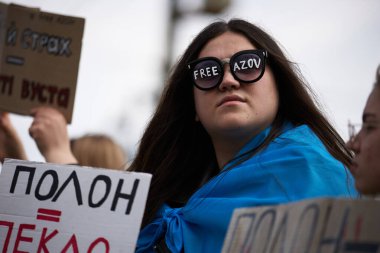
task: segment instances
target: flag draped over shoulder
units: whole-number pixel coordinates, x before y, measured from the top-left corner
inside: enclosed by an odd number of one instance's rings
[[[277,204],[317,197],[349,197],[356,196],[353,179],[342,163],[336,160],[328,151],[316,135],[305,125],[295,127],[290,124],[286,124],[281,135],[276,138],[264,149],[244,162],[235,166],[232,161],[224,170],[193,194],[185,206],[181,208],[172,208],[164,204],[157,214],[156,219],[145,227],[140,233],[136,252],[152,252],[158,240],[164,237],[167,247],[173,252],[220,252],[234,208],[261,206]],[[251,140],[237,155],[240,155],[260,145],[269,134],[270,127]]]

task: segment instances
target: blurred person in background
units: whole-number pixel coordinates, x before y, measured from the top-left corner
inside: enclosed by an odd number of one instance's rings
[[[57,110],[51,107],[44,106],[32,109],[31,114],[34,118],[29,130],[29,134],[35,141],[40,152],[47,162],[61,164],[78,164],[82,166],[88,166],[124,170],[127,160],[127,158],[121,146],[114,141],[109,136],[100,134],[86,135],[79,138],[70,140],[68,136],[67,123],[63,115]],[[8,113],[2,113],[0,120],[0,159],[11,158],[27,160],[23,145],[10,120]]]
[[[71,139],[70,144],[73,155],[81,166],[99,167],[106,168],[122,170],[125,168],[126,161],[126,157],[123,150],[121,146],[115,143],[110,137],[103,134],[88,134],[81,137],[75,139]]]
[[[367,100],[362,117],[362,127],[358,134],[348,141],[348,146],[355,154],[353,162],[349,167],[355,179],[355,184],[358,191],[365,195],[380,195],[380,64],[377,69],[375,83],[373,88]]]
[[[240,19],[233,19],[228,22],[218,21],[209,25],[194,38],[173,70],[154,114],[143,135],[135,158],[128,170],[153,174],[141,231],[137,245],[137,252],[220,252],[234,208],[279,204],[317,197],[357,197],[352,177],[346,168],[351,162],[352,157],[343,140],[321,112],[310,88],[305,82],[296,65],[287,59],[282,50],[271,36],[257,26]]]

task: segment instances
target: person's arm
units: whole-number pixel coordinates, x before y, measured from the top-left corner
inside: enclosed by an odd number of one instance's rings
[[[67,123],[63,115],[57,110],[53,108],[49,107],[40,107],[32,109],[31,113],[34,118],[33,122],[29,129],[29,134],[35,141],[39,150],[44,157],[47,162],[63,164],[76,164],[78,163],[71,150],[70,145],[70,141],[68,135],[67,127]]]
[[[5,158],[12,158],[16,159],[27,160],[27,157],[21,140],[17,132],[12,123],[8,112],[0,112],[0,160],[2,163]]]

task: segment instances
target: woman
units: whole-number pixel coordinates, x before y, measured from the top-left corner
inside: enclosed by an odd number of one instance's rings
[[[310,91],[303,82],[293,64],[288,61],[275,41],[261,29],[245,21],[236,19],[228,22],[215,22],[204,29],[189,46],[172,73],[157,109],[143,136],[135,159],[131,165],[130,170],[146,172],[153,175],[141,231],[136,252],[150,252],[154,249],[175,252],[220,252],[232,212],[235,208],[283,203],[314,197],[333,196],[347,196],[355,190],[348,184],[351,179],[344,166],[350,163],[351,157],[342,140],[313,102]]]
[[[373,89],[369,96],[362,115],[363,124],[360,131],[348,145],[355,153],[355,157],[351,166],[350,169],[355,179],[356,188],[360,193],[368,195],[376,195],[380,194],[380,118],[380,65],[377,70],[376,81]]]

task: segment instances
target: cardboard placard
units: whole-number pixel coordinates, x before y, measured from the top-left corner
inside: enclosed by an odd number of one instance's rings
[[[69,165],[60,165],[44,163],[39,163],[8,159],[4,164],[0,176],[0,252],[6,253],[11,252],[90,252],[94,253],[117,252],[121,253],[134,252],[140,228],[151,178],[150,174],[119,171],[107,169],[99,169]]]
[[[69,123],[71,123],[76,90],[78,71],[85,20],[82,18],[67,16],[44,12],[37,8],[30,8],[17,5],[0,3],[0,110],[28,115],[32,107],[43,105],[49,105],[61,111]]]
[[[271,206],[252,208],[239,208],[234,211],[223,246],[222,253],[239,252],[284,253],[299,253],[303,252],[314,253],[357,253],[361,252],[376,253],[380,252],[380,201],[370,200],[328,199],[312,199],[285,205]]]

